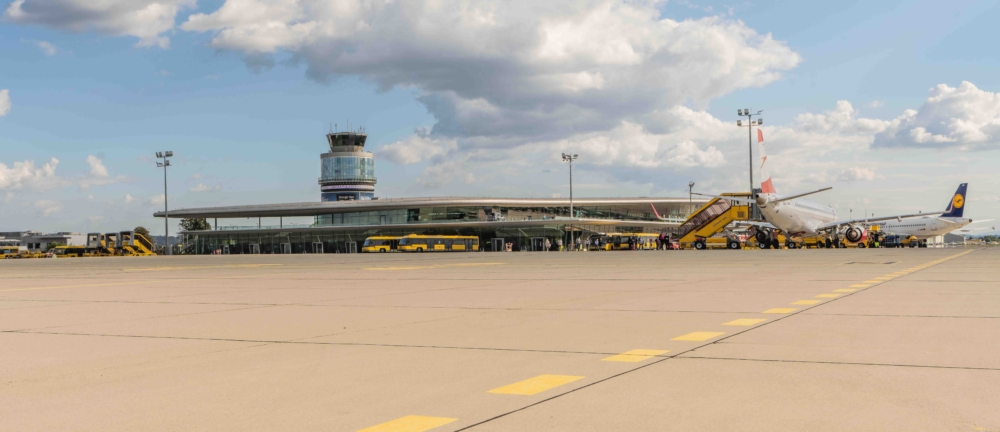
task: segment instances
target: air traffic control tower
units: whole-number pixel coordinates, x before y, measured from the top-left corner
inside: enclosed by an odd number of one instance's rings
[[[321,175],[319,179],[322,201],[370,200],[374,198],[376,179],[374,169],[374,158],[372,153],[364,151],[367,135],[360,132],[332,132],[326,135],[331,152],[321,154]]]

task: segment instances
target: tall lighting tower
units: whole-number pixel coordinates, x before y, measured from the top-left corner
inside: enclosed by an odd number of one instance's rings
[[[571,218],[575,217],[573,201],[572,174],[572,162],[578,158],[578,154],[570,154],[562,153],[562,161],[569,163],[570,194],[570,216]],[[567,247],[567,250],[571,250],[571,247],[575,246],[573,236],[572,226],[571,224],[570,237],[570,247]]]
[[[693,202],[692,198],[693,192],[693,187],[695,186],[695,182],[691,181],[690,181],[688,185],[689,187],[689,215],[694,212],[693,211]]]
[[[758,126],[762,125],[762,119],[753,120],[753,116],[759,116],[764,111],[760,110],[755,113],[751,113],[750,109],[738,109],[738,116],[747,117],[747,122],[744,126],[742,120],[737,120],[738,127],[748,127],[749,147],[749,167],[750,187],[749,191],[752,196],[754,187],[753,176],[753,170],[752,149],[753,135],[752,131],[754,126]]]
[[[173,151],[166,151],[164,152],[156,152],[156,156],[158,159],[162,159],[162,162],[157,161],[157,167],[163,168],[164,172],[164,203],[165,239],[165,243],[164,247],[166,255],[171,255],[172,253],[169,243],[169,218],[168,214],[167,187],[167,167],[171,166],[169,158],[173,156]]]

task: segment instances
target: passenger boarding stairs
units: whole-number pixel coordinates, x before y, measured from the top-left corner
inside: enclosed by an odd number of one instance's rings
[[[749,212],[749,205],[732,205],[731,201],[724,199],[714,198],[689,216],[678,228],[678,241],[681,247],[689,247],[697,240],[711,237],[723,231],[733,222],[743,220],[748,220]],[[750,196],[745,193],[730,193],[721,195],[724,197],[728,196],[743,198]]]

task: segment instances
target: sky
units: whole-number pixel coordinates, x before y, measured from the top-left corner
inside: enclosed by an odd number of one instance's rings
[[[834,186],[812,199],[833,206],[843,217],[943,211],[959,183],[970,182],[965,216],[985,220],[1000,216],[1000,66],[992,30],[1000,16],[998,1],[844,1],[837,4],[794,1],[595,1],[325,0],[0,0],[0,230],[107,232],[142,226],[162,235],[164,222],[151,216],[164,207],[164,172],[156,167],[155,151],[173,150],[167,193],[170,208],[319,201],[319,160],[329,128],[364,127],[376,159],[378,197],[435,196],[568,197],[568,167],[559,159],[562,152],[580,154],[573,168],[575,197],[687,196],[689,180],[702,193],[746,191],[749,181],[747,128],[736,127],[737,109],[760,110],[769,165],[779,192],[788,194]]]

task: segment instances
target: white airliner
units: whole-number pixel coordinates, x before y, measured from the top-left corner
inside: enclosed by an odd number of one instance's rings
[[[983,220],[975,222],[971,219],[963,217],[968,183],[961,183],[948,205],[944,213],[936,216],[930,215],[914,218],[909,218],[899,221],[882,224],[882,230],[889,233],[907,236],[914,236],[920,239],[924,239],[942,235],[958,230],[962,232],[970,232],[978,229],[962,229],[963,227],[975,223],[987,222],[992,220]],[[991,227],[979,229],[994,229]]]
[[[778,229],[787,237],[796,242],[801,242],[803,237],[824,236],[835,237],[832,241],[828,239],[827,246],[839,243],[839,236],[843,235],[849,242],[862,242],[867,238],[868,223],[895,220],[901,224],[903,219],[926,215],[922,213],[872,218],[840,220],[835,210],[828,206],[799,198],[831,189],[831,187],[784,197],[778,194],[771,178],[767,164],[767,157],[764,149],[762,132],[758,131],[759,150],[761,165],[761,192],[750,199],[727,197],[716,197],[733,201],[757,204],[767,223],[750,223],[758,228],[757,237],[758,241],[767,247],[778,247],[773,230]]]

